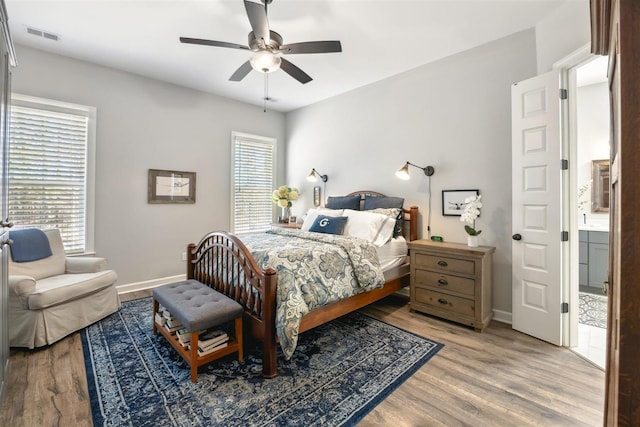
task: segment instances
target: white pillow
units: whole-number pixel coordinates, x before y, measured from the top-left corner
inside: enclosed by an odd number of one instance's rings
[[[360,211],[345,209],[343,215],[349,218],[343,234],[356,237],[367,240],[376,246],[381,247],[393,236],[393,232],[395,225],[395,220],[386,215],[367,211]]]
[[[343,210],[341,209],[336,210],[323,208],[311,208],[307,213],[303,221],[301,228],[302,231],[308,231],[314,222],[318,215],[322,215],[334,217],[339,217],[343,215]]]

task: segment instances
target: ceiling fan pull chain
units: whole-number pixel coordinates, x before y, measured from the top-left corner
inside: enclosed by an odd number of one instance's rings
[[[264,73],[264,103],[263,112],[267,113],[266,112],[266,107],[268,96],[268,73]]]

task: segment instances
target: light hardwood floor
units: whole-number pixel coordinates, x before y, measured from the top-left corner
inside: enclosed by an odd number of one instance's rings
[[[556,347],[512,330],[510,326],[495,321],[481,334],[471,329],[411,311],[405,298],[391,297],[363,309],[365,313],[402,328],[445,344],[442,350],[362,420],[360,426],[580,426],[599,426],[603,425],[604,372],[567,349]],[[91,418],[80,336],[76,333],[45,349],[32,351],[11,350],[10,371],[7,390],[1,406],[0,426],[91,426]],[[147,296],[148,292],[126,294],[123,300]]]

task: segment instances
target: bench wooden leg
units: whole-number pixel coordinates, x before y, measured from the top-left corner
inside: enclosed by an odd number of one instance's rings
[[[238,347],[238,358],[239,362],[243,362],[244,359],[243,354],[243,327],[242,316],[241,316],[235,319],[235,331],[236,339]]]
[[[157,300],[153,299],[153,324],[153,335],[157,335],[158,331],[157,329],[157,325],[155,319],[157,313],[159,308],[159,303]]]
[[[195,383],[197,382],[197,371],[199,366],[198,361],[198,343],[199,333],[200,332],[196,331],[191,333],[190,350],[190,355],[191,359],[190,363],[191,381]]]

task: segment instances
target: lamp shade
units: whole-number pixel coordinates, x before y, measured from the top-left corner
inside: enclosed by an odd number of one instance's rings
[[[249,61],[253,69],[260,72],[266,73],[270,73],[275,71],[279,69],[281,64],[281,58],[269,50],[259,50],[250,57]]]
[[[397,171],[396,172],[396,177],[403,180],[408,180],[410,179],[409,170],[409,163],[407,162],[407,163]]]

